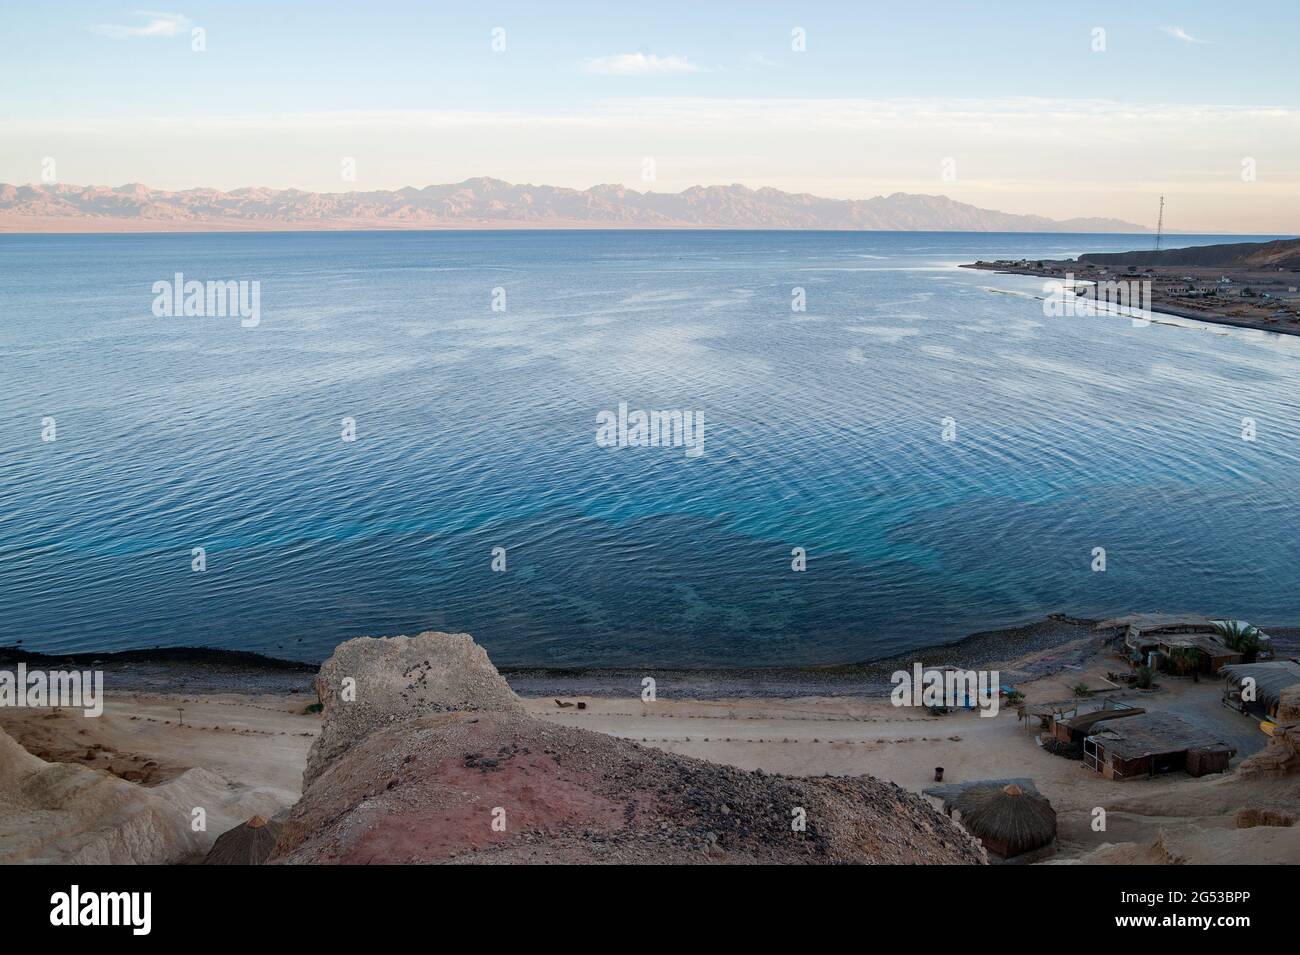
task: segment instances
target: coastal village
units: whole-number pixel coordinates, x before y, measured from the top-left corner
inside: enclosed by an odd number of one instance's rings
[[[935,650],[966,667],[991,667],[1001,674],[995,719],[966,708],[893,706],[883,693],[880,667],[794,676],[757,672],[733,677],[657,671],[657,692],[647,699],[638,673],[499,672],[468,634],[349,640],[316,673],[302,668],[260,671],[252,663],[213,660],[186,667],[104,659],[108,700],[102,719],[66,712],[0,710],[0,862],[294,863],[299,862],[926,862],[1015,864],[1256,863],[1300,861],[1300,633],[1222,617],[1144,613],[1097,622],[1056,615],[1035,624]],[[332,688],[346,673],[356,678],[365,706],[344,706]],[[207,830],[196,832],[176,806],[206,806]]]
[[[1096,627],[1112,657],[1127,665],[1098,679],[1099,688],[1081,680],[1066,699],[1019,702],[1017,717],[1039,730],[1034,741],[1051,754],[1080,762],[1085,770],[1115,784],[1169,777],[1227,776],[1237,768],[1244,779],[1300,771],[1300,661],[1276,658],[1269,635],[1243,621],[1214,620],[1200,615],[1137,614],[1099,622]],[[1055,814],[1029,778],[970,781],[927,788],[924,792],[939,799],[945,812],[956,813],[983,842],[993,861],[1035,862],[1057,852]],[[1289,810],[1243,805],[1235,816],[1238,826],[1293,825],[1300,802],[1292,802]],[[1178,692],[1161,696],[1159,681],[1181,681]],[[1008,696],[1023,701],[1023,694],[1009,689]]]
[[[1113,298],[1098,293],[1109,285],[1130,288],[1147,282],[1151,300],[1140,307],[1181,317],[1213,323],[1266,330],[1287,334],[1300,334],[1300,239],[1269,243],[1278,248],[1269,254],[1260,253],[1258,243],[1240,244],[1241,253],[1207,254],[1206,249],[1232,250],[1234,245],[1158,252],[1087,254],[1067,260],[1013,259],[977,262],[963,267],[1004,273],[1036,276],[1069,284],[1069,291],[1086,304],[1117,305]]]

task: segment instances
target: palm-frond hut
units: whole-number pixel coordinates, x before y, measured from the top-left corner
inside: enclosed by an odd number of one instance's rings
[[[925,793],[941,799],[943,810],[950,815],[956,810],[960,823],[978,839],[997,860],[1031,861],[1054,852],[1057,827],[1056,814],[1049,801],[1036,790],[1031,779],[979,780],[926,789]]]
[[[961,823],[979,839],[989,851],[1007,859],[1046,848],[1054,844],[1057,828],[1056,813],[1047,799],[1013,783],[1001,788],[976,790],[970,800],[970,807],[961,813]]]
[[[1291,687],[1300,685],[1300,663],[1289,660],[1280,660],[1248,664],[1242,664],[1225,667],[1222,672],[1226,680],[1227,687],[1224,696],[1224,702],[1233,708],[1260,716],[1275,716],[1284,691]],[[1243,691],[1247,678],[1253,681],[1252,699],[1243,699]]]
[[[264,863],[276,845],[280,829],[279,823],[259,815],[227,831],[217,838],[203,862],[204,865],[259,865]]]
[[[951,817],[954,811],[960,813],[970,808],[974,803],[974,798],[980,791],[1000,789],[1013,784],[1034,795],[1039,795],[1031,778],[1011,778],[989,779],[948,783],[923,789],[923,794],[940,799],[942,810]]]

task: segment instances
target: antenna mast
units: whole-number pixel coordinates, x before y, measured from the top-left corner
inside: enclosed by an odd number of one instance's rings
[[[1163,211],[1165,204],[1165,199],[1161,195],[1160,200],[1159,213],[1155,239],[1155,250],[1158,251],[1160,250],[1163,226]]]

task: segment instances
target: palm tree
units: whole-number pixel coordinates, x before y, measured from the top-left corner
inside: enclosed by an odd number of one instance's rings
[[[1255,661],[1262,643],[1260,630],[1252,625],[1238,621],[1221,621],[1215,624],[1215,628],[1230,649],[1242,653],[1244,662],[1250,663]]]
[[[1169,657],[1172,671],[1181,676],[1193,673],[1199,668],[1200,660],[1199,651],[1191,647],[1181,647],[1173,650]]]

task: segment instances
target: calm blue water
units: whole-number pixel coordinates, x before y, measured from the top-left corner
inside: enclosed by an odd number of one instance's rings
[[[1126,318],[1045,319],[1038,280],[954,269],[975,258],[1052,257],[1149,243],[1132,237],[949,234],[520,232],[149,236],[0,236],[0,641],[49,651],[210,644],[320,660],[343,638],[434,629],[471,631],[500,663],[802,664],[866,659],[1059,610],[1084,615],[1159,608],[1231,614],[1263,623],[1299,622],[1300,339],[1188,323],[1133,328]],[[597,447],[595,415],[626,400],[631,408],[702,410],[706,452],[693,460],[677,449]],[[179,271],[189,278],[261,281],[261,325],[243,329],[236,318],[154,318],[152,284]],[[807,572],[789,570],[793,546],[807,548]],[[191,548],[207,548],[207,571],[191,572]],[[940,441],[941,418],[957,419],[957,441]],[[494,546],[507,547],[507,572],[490,570]],[[790,311],[794,286],[806,288],[808,312]],[[1095,546],[1107,548],[1107,572],[1090,571]],[[356,418],[357,441],[340,440],[342,417]],[[1241,440],[1242,417],[1257,420],[1258,440]],[[491,311],[493,288],[506,289],[507,312]],[[44,416],[56,418],[56,441],[40,440]]]

